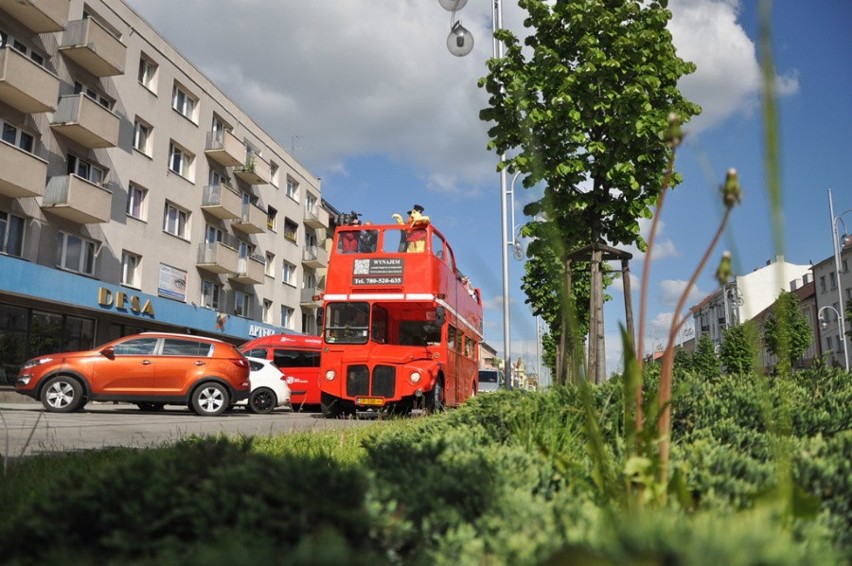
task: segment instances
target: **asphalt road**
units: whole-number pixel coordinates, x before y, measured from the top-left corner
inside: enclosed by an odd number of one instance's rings
[[[107,447],[151,447],[173,442],[192,435],[225,435],[268,436],[302,431],[334,429],[369,425],[372,419],[356,419],[344,420],[326,419],[316,413],[295,413],[282,408],[266,415],[256,415],[239,408],[217,417],[199,417],[185,407],[168,406],[161,412],[143,412],[131,404],[90,403],[80,412],[66,414],[46,412],[40,403],[14,393],[0,395],[0,454],[9,458],[57,452],[99,449]]]

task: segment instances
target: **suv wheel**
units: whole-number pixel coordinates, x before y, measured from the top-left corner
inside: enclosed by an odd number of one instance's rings
[[[57,376],[48,380],[41,392],[40,398],[43,405],[48,412],[69,413],[79,410],[85,403],[85,399],[82,386],[79,381],[73,378],[65,376]]]
[[[207,416],[215,416],[219,415],[225,411],[229,404],[228,392],[221,384],[213,382],[207,382],[198,387],[194,392],[192,396],[191,403],[192,408],[198,415]]]

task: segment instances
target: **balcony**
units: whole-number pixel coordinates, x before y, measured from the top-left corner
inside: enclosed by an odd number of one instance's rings
[[[243,158],[246,152],[246,147],[232,132],[221,130],[208,132],[206,141],[205,154],[211,159],[225,167],[234,167],[243,163]]]
[[[12,198],[39,197],[44,196],[47,171],[47,162],[26,151],[7,143],[0,142],[0,195]]]
[[[327,228],[329,224],[328,212],[318,206],[316,206],[306,207],[305,211],[304,224],[312,229],[318,229]]]
[[[303,249],[302,258],[302,263],[306,266],[314,269],[324,267],[328,265],[328,252],[324,249],[317,246],[307,246]]]
[[[48,182],[41,206],[42,210],[81,224],[104,223],[109,221],[110,217],[112,193],[108,189],[90,182],[76,175],[53,176]]]
[[[231,277],[231,280],[239,283],[253,285],[263,283],[265,276],[265,263],[262,258],[254,256],[248,256],[250,257],[240,258],[238,264],[237,275]]]
[[[202,199],[202,210],[209,212],[212,215],[220,219],[237,219],[241,218],[242,208],[242,199],[240,195],[229,187],[225,185],[214,185],[210,186],[205,186]]]
[[[206,242],[198,245],[198,261],[195,265],[200,269],[218,274],[226,273],[230,274],[238,272],[240,256],[236,249],[223,242]]]
[[[11,47],[0,48],[0,100],[19,111],[26,114],[53,112],[56,108],[56,102],[59,92],[60,81],[58,77],[43,67]]]
[[[241,231],[247,234],[254,234],[266,232],[267,216],[266,212],[255,205],[250,203],[243,203],[241,213],[239,218],[232,221],[232,227]]]
[[[271,180],[271,167],[269,163],[264,160],[255,154],[248,157],[244,165],[239,165],[234,168],[234,175],[246,183],[251,185],[268,184]]]
[[[120,119],[116,114],[84,94],[61,96],[58,108],[51,123],[51,129],[91,149],[114,147],[118,145]]]
[[[319,296],[323,292],[322,289],[314,288],[306,288],[301,290],[300,301],[300,306],[307,307],[317,307],[321,306],[322,302],[321,300],[314,300],[313,296]]]
[[[92,18],[85,19],[68,22],[59,49],[64,55],[97,77],[104,77],[124,74],[126,52],[126,46],[100,23]]]
[[[37,34],[61,31],[67,21],[70,0],[0,0],[0,9],[6,12],[33,32]]]

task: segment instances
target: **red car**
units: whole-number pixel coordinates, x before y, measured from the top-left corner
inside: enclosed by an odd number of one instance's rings
[[[219,340],[191,335],[148,332],[119,338],[91,351],[66,352],[34,358],[24,364],[15,381],[16,392],[41,401],[47,411],[67,413],[80,410],[90,401],[114,401],[134,403],[142,410],[160,410],[166,405],[184,405],[200,415],[215,416],[248,397],[250,392],[249,363],[235,347]]]

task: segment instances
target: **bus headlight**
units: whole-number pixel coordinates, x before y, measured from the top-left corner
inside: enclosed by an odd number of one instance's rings
[[[326,371],[325,375],[325,379],[328,381],[332,381],[336,378],[336,374],[335,370],[331,369],[330,369]]]
[[[412,383],[415,384],[419,383],[421,379],[421,375],[419,371],[414,371],[410,374],[409,378]]]

